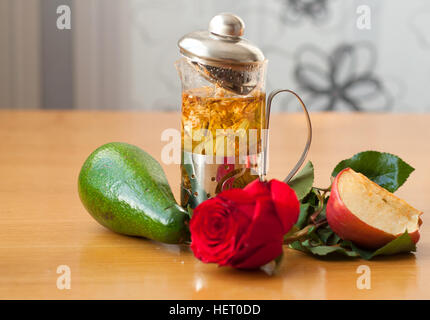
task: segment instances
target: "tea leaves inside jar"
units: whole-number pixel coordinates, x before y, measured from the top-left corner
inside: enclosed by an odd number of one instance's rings
[[[202,87],[195,89],[184,91],[182,95],[182,145],[185,151],[201,154],[210,154],[218,156],[236,156],[253,153],[260,153],[262,147],[261,138],[261,129],[265,128],[265,93],[260,91],[256,91],[247,96],[236,96],[221,88]],[[250,132],[251,128],[256,131],[256,138],[252,139]],[[245,150],[240,149],[240,142],[246,142]]]

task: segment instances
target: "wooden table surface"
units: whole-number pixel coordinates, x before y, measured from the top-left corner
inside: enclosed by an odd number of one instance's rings
[[[77,179],[80,168],[86,158],[96,147],[111,141],[122,141],[138,145],[159,160],[163,143],[159,137],[165,128],[179,128],[180,119],[177,113],[108,112],[0,111],[0,299],[72,299],[121,299],[126,298],[149,299],[330,299],[346,298],[359,299],[389,299],[430,299],[430,227],[425,216],[417,253],[366,261],[358,259],[348,260],[322,260],[285,248],[285,260],[278,276],[270,277],[261,272],[244,272],[204,264],[195,259],[187,246],[168,246],[142,239],[118,235],[100,226],[84,209],[77,194]],[[337,162],[358,152],[369,149],[385,151],[399,155],[417,169],[397,194],[426,213],[430,211],[430,129],[430,115],[348,114],[312,114],[314,139],[309,157],[316,167],[316,181],[319,186],[328,186],[330,172]],[[304,121],[301,114],[274,115],[271,125],[271,146],[269,176],[283,178],[298,156],[305,139]],[[57,289],[57,268],[61,265],[69,265],[71,273],[71,290]],[[359,276],[356,272],[359,265],[368,265],[371,271],[371,289],[358,289],[356,283]],[[163,165],[177,198],[179,191],[179,169],[177,165]]]

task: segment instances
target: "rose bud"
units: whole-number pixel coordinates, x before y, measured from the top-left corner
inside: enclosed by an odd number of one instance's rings
[[[215,197],[205,201],[195,208],[190,224],[191,237],[192,241],[191,248],[197,258],[206,263],[216,263],[222,266],[231,266],[237,268],[250,269],[257,268],[268,263],[278,257],[282,252],[283,237],[298,219],[300,208],[299,202],[294,191],[286,184],[277,180],[266,182],[255,180],[243,189],[232,189],[222,192]]]

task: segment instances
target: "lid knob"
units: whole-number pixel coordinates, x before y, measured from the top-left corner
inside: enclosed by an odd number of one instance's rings
[[[231,13],[222,13],[217,15],[212,18],[209,24],[209,31],[214,34],[221,36],[232,37],[241,37],[244,33],[245,24],[241,18]]]

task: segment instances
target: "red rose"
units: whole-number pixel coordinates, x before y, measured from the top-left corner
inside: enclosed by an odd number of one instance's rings
[[[195,208],[190,224],[191,238],[192,242],[191,247],[196,257],[206,263],[216,263],[223,266],[228,265],[236,268],[253,269],[266,264],[279,256],[282,252],[283,237],[297,221],[300,209],[299,202],[294,191],[285,183],[275,180],[267,182],[262,182],[257,179],[243,189],[231,189],[222,192],[215,197],[205,201]]]

